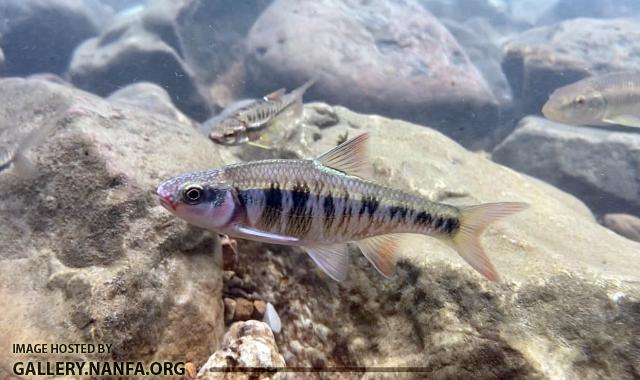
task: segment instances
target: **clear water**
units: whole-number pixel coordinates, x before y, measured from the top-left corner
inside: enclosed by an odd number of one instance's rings
[[[175,376],[193,377],[219,367],[275,367],[291,378],[471,378],[630,379],[640,377],[640,263],[640,22],[640,3],[632,0],[369,0],[179,0],[0,0],[0,265],[0,378],[35,378],[25,363],[60,362],[111,363],[122,361],[169,363]],[[216,222],[192,225],[188,216],[155,193],[158,185],[183,173],[266,159],[310,159],[364,132],[368,133],[373,182],[456,207],[496,202],[527,202],[531,207],[494,224],[478,236],[502,281],[493,283],[473,257],[461,261],[454,236],[403,236],[401,246],[385,252],[397,265],[387,279],[352,245],[347,249],[349,270],[343,282],[335,281],[296,244],[278,245],[273,236],[219,236]],[[208,135],[256,104],[277,104],[279,88],[291,92],[313,77],[317,80],[303,95],[304,111],[296,110],[292,95],[284,95],[278,115],[243,134],[237,145],[220,145]],[[287,201],[323,205],[313,218],[333,215],[322,195],[307,197],[321,187],[307,176],[308,190],[288,190],[283,203],[267,197],[264,202],[287,214]],[[61,342],[110,347],[106,352],[81,352],[69,357],[50,349]],[[251,182],[265,197],[285,179],[268,177]],[[46,353],[16,352],[15,344],[49,344]],[[542,109],[552,95],[566,100],[569,111]],[[595,80],[572,92],[558,89],[587,78]],[[290,232],[311,219],[308,214],[291,223]],[[606,79],[611,73],[624,73],[621,80]],[[456,215],[457,226],[470,222]],[[53,376],[77,374],[66,369]],[[167,368],[153,373],[171,375]]]

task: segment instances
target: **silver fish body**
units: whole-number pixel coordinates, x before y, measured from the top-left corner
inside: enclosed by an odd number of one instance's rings
[[[451,243],[470,264],[489,279],[497,280],[497,274],[479,244],[479,235],[490,222],[526,208],[524,203],[496,203],[462,208],[430,201],[420,196],[381,185],[366,179],[368,170],[365,151],[368,135],[364,134],[347,142],[313,160],[267,160],[236,164],[213,170],[185,174],[171,179],[159,186],[157,192],[163,205],[176,215],[196,225],[232,236],[265,242],[303,247],[320,267],[334,279],[341,280],[346,276],[346,242],[355,242],[364,254],[383,275],[390,276],[394,271],[396,251],[399,245],[399,234],[410,233],[434,236]]]
[[[231,105],[238,108],[225,109],[220,116],[205,124],[202,129],[210,129],[209,138],[216,143],[224,145],[238,145],[257,140],[263,130],[271,126],[278,117],[286,111],[292,110],[294,118],[298,118],[302,112],[302,98],[307,89],[315,83],[315,79],[312,79],[290,93],[285,93],[285,89],[280,89],[259,99],[244,103],[239,107]]]
[[[587,125],[600,126],[616,124],[631,127],[640,127],[640,73],[613,73],[587,78],[555,90],[543,107],[542,112],[547,119],[554,121],[572,125]]]

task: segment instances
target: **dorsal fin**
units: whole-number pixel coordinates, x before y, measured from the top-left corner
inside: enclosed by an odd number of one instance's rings
[[[275,91],[264,96],[263,99],[266,101],[275,101],[281,99],[284,95],[286,91],[286,89],[284,88],[282,88]]]
[[[325,166],[352,175],[358,176],[364,178],[372,178],[372,167],[369,160],[368,149],[368,145],[369,133],[364,133],[320,155],[316,160]]]

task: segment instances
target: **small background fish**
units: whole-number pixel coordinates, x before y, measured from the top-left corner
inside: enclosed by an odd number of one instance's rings
[[[306,90],[316,82],[315,78],[308,81],[303,85],[290,93],[285,93],[285,89],[280,89],[269,94],[261,99],[253,100],[244,100],[231,104],[219,115],[202,124],[200,128],[201,133],[208,133],[209,138],[216,143],[224,145],[240,145],[259,140],[266,130],[278,123],[294,123],[302,114],[302,98]]]
[[[574,125],[590,125],[594,126],[617,125],[640,128],[640,73],[614,73],[591,77],[557,89],[553,92],[543,107],[542,112],[547,119],[562,123]]]

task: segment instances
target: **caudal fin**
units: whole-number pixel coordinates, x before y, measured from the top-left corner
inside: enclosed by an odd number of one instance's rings
[[[498,281],[499,277],[494,267],[481,246],[480,238],[484,230],[492,223],[507,216],[523,210],[529,207],[528,203],[512,202],[505,202],[503,203],[491,203],[465,207],[460,210],[462,214],[460,227],[453,239],[453,246],[462,258],[483,276],[492,281]]]

